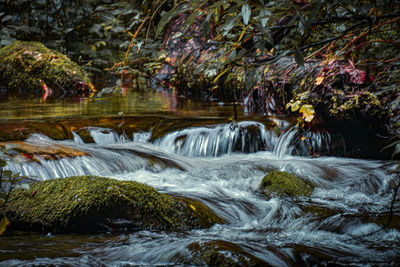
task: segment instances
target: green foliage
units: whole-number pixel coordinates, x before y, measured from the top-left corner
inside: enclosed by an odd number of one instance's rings
[[[6,160],[0,157],[0,230],[0,235],[3,234],[11,223],[6,215],[6,208],[8,203],[9,197],[15,185],[19,181],[23,178],[18,174],[14,174],[8,170],[4,170],[7,164]],[[5,152],[6,151],[0,151],[0,156]]]
[[[266,77],[259,65],[273,64],[281,58],[290,55],[300,67],[311,57],[319,56],[323,63],[333,59],[345,62],[350,61],[358,68],[363,69],[367,66],[372,66],[371,70],[373,75],[378,75],[378,79],[374,81],[375,88],[385,87],[400,76],[386,77],[386,73],[380,73],[384,68],[384,62],[392,59],[391,64],[399,61],[392,57],[400,53],[400,49],[395,43],[400,36],[399,27],[400,8],[399,1],[392,1],[386,0],[373,3],[366,1],[324,1],[320,0],[304,1],[293,1],[289,0],[277,1],[181,1],[162,16],[157,28],[157,36],[177,14],[187,13],[186,23],[187,27],[193,27],[196,17],[203,21],[203,33],[207,38],[210,31],[215,33],[213,39],[221,44],[219,52],[225,54],[220,58],[199,67],[206,75],[213,78],[215,83],[226,73],[234,67],[243,68],[243,78],[247,89],[251,89],[254,84]],[[311,89],[312,85],[301,88],[304,92]]]
[[[161,1],[130,1],[126,0],[120,1],[101,0],[77,1],[47,0],[41,1],[19,0],[0,1],[0,47],[10,44],[16,40],[39,41],[43,43],[48,47],[63,52],[74,60],[86,65],[87,69],[96,72],[101,72],[104,68],[122,60],[125,52],[131,42],[129,32],[134,31],[146,14],[157,8]],[[141,47],[142,53],[148,52],[143,49],[143,41],[138,41],[135,45],[137,49]],[[150,47],[153,40],[149,39]]]

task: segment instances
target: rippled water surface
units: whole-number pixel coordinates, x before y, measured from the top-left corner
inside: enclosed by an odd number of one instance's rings
[[[398,200],[393,203],[394,218],[389,227],[384,227],[387,221],[394,188],[398,178],[395,172],[398,162],[329,157],[310,158],[291,155],[291,146],[294,138],[293,129],[279,136],[248,116],[243,122],[184,128],[178,131],[173,131],[161,138],[150,141],[151,132],[141,132],[123,138],[115,133],[93,128],[91,134],[96,143],[85,144],[77,135],[74,140],[54,141],[43,135],[31,135],[27,141],[33,143],[60,144],[81,149],[91,155],[57,160],[41,159],[37,162],[24,162],[20,164],[9,164],[8,169],[42,180],[75,175],[90,174],[111,177],[116,179],[138,181],[152,186],[161,192],[200,200],[226,221],[226,224],[217,224],[208,229],[177,232],[153,231],[147,230],[121,234],[107,233],[96,235],[66,235],[17,232],[7,233],[0,237],[0,266],[19,266],[36,264],[70,266],[105,266],[206,265],[204,261],[196,260],[197,247],[210,246],[217,249],[225,256],[241,255],[261,265],[292,266],[320,264],[397,266],[400,261],[400,205]],[[267,197],[260,193],[258,187],[264,175],[274,169],[281,170],[300,175],[315,185],[315,190],[309,198]],[[154,106],[145,111],[134,105],[127,113],[156,112],[167,113],[206,116],[219,116],[230,113],[226,106],[216,105],[198,109],[192,108],[165,108],[156,100]],[[72,104],[74,111],[61,111],[68,114],[93,115],[99,111],[79,111],[80,104]],[[98,113],[104,115],[121,111],[120,103]],[[6,104],[2,103],[1,116],[15,111],[5,109]],[[14,112],[13,119],[23,117],[26,111],[21,111],[20,115]],[[60,116],[55,102],[54,116]],[[43,116],[47,112],[32,116]]]

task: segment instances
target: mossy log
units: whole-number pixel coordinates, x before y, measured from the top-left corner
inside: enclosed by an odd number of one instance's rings
[[[68,57],[58,52],[49,49],[39,42],[27,42],[18,41],[0,49],[0,80],[8,89],[10,94],[21,95],[37,95],[47,93],[49,94],[51,89],[58,91],[64,94],[70,93],[72,94],[84,91],[90,91],[94,89],[86,72],[75,63],[71,61]]]
[[[280,171],[271,171],[263,178],[259,186],[262,192],[269,197],[274,196],[278,196],[282,197],[287,196],[296,198],[297,197],[309,197],[314,189],[313,184],[300,177],[286,172]]]
[[[200,202],[180,197],[171,196],[157,192],[154,188],[137,182],[125,181],[120,181],[108,178],[89,176],[79,176],[75,177],[62,178],[30,183],[30,189],[19,189],[12,191],[6,207],[6,213],[11,222],[11,227],[15,229],[63,232],[88,232],[119,231],[149,229],[170,230],[178,230],[209,227],[216,223],[223,223],[222,219],[215,215],[210,209]]]

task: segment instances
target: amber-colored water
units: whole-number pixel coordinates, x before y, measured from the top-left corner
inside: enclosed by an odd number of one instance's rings
[[[157,115],[171,115],[189,117],[219,116],[228,117],[233,117],[233,109],[230,103],[203,103],[177,97],[173,92],[157,92],[150,90],[142,92],[128,92],[124,95],[108,95],[89,97],[82,97],[59,99],[51,99],[33,98],[23,99],[12,97],[0,98],[0,119],[10,119],[14,120],[23,119],[32,119],[70,117],[97,117],[114,116],[123,113],[126,115],[144,115],[148,114]],[[238,109],[239,114],[243,114],[242,110]]]

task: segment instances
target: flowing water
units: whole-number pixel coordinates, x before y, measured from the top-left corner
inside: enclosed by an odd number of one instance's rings
[[[60,144],[83,150],[91,155],[55,160],[24,161],[10,164],[6,168],[40,180],[87,174],[110,177],[121,180],[138,181],[152,186],[161,192],[200,200],[225,220],[226,224],[217,224],[208,229],[175,232],[146,230],[128,233],[108,233],[93,235],[71,235],[13,232],[0,236],[0,266],[48,265],[73,266],[188,266],[205,264],[195,260],[196,247],[211,245],[226,256],[244,255],[260,264],[276,266],[321,265],[337,264],[341,265],[364,266],[368,265],[395,266],[400,263],[400,205],[398,199],[393,203],[394,218],[389,227],[384,227],[388,219],[389,211],[398,177],[396,173],[397,162],[331,157],[310,158],[292,155],[296,137],[296,128],[287,125],[287,131],[279,136],[260,123],[242,115],[242,122],[192,127],[170,132],[160,138],[151,140],[152,131],[136,133],[132,136],[120,135],[110,130],[91,128],[90,133],[96,143],[85,143],[76,133],[73,140],[56,141],[39,134],[31,135],[26,141],[37,144]],[[283,197],[268,198],[261,194],[258,187],[264,175],[274,168],[299,175],[316,185],[311,197],[295,199]],[[202,109],[197,106],[193,110],[169,109],[161,110],[160,117],[163,113],[193,116],[194,110],[200,110],[202,116],[222,115],[225,106],[213,113],[208,107]],[[312,141],[322,148],[329,140],[329,135],[317,135]],[[118,112],[119,105],[111,112]]]

